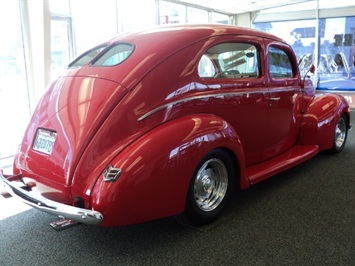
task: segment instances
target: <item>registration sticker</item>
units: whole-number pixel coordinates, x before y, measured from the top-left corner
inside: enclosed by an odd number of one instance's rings
[[[35,140],[33,144],[33,150],[44,153],[50,155],[52,152],[56,137],[57,133],[56,132],[43,129],[38,129]]]

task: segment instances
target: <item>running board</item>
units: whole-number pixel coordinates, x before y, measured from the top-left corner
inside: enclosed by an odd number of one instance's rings
[[[319,147],[316,145],[296,145],[287,151],[271,159],[262,162],[258,164],[252,165],[246,168],[246,173],[251,186],[252,185],[261,181],[267,178],[293,167],[299,164],[316,155],[319,151]]]

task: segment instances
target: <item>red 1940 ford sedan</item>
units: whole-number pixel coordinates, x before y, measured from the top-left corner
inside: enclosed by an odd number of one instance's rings
[[[140,222],[183,213],[194,223],[203,224],[213,221],[219,216],[226,204],[233,188],[245,189],[252,185],[308,159],[325,149],[337,153],[343,150],[350,127],[350,109],[344,98],[335,94],[316,95],[309,79],[300,75],[296,58],[291,48],[281,39],[263,32],[231,26],[213,25],[177,25],[124,34],[86,52],[71,63],[66,72],[51,84],[39,103],[28,126],[13,164],[13,176],[0,174],[0,179],[10,193],[20,197],[28,204],[41,210],[81,223],[106,226],[117,226]]]

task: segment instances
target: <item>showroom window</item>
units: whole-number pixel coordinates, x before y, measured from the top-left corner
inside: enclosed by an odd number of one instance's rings
[[[64,68],[70,61],[74,56],[74,46],[73,39],[71,17],[56,17],[52,16],[51,21],[51,78],[52,80],[59,76],[63,72]]]
[[[252,77],[254,78],[259,76],[259,69],[257,49],[254,45],[246,43],[223,43],[212,47],[206,51],[199,62],[198,69],[199,76],[203,78],[248,78]]]
[[[229,24],[231,23],[229,14],[218,13],[211,9],[200,7],[202,8],[197,8],[193,6],[181,4],[176,4],[175,2],[166,0],[168,1],[159,1],[159,25],[168,24],[196,23],[208,23]]]
[[[208,13],[206,10],[197,9],[197,8],[188,7],[187,10],[187,22],[190,23],[208,23],[209,20]]]
[[[72,29],[72,19],[70,13],[70,0],[50,0],[49,5],[51,16],[51,26],[50,30],[51,40],[51,71],[50,75],[52,80],[59,76],[63,71],[65,67],[70,61],[74,56],[75,51],[74,40]]]
[[[173,3],[165,1],[159,1],[160,25],[165,24],[173,24],[186,23],[186,8],[184,5],[178,4]]]
[[[213,12],[212,13],[212,21],[211,21],[212,23],[225,24],[230,24],[230,16],[224,14]]]
[[[29,119],[30,110],[28,94],[28,89],[26,77],[26,70],[24,58],[24,52],[23,41],[21,33],[21,24],[19,19],[20,15],[19,5],[17,1],[0,1],[0,35],[2,40],[0,43],[0,123],[1,127],[0,134],[0,167],[7,166],[6,159],[14,155],[22,138],[23,133]]]
[[[70,12],[70,0],[49,0],[50,2],[49,9],[50,7],[50,12],[54,14],[69,14]]]
[[[157,20],[156,15],[156,5],[157,5],[155,0],[136,0],[132,1],[122,0],[117,0],[117,18],[116,16],[118,27],[117,32],[119,33],[138,29],[144,27],[149,27],[155,25]],[[110,27],[106,26],[111,24],[106,24],[105,30],[109,30]],[[100,4],[104,2],[101,0]],[[105,5],[107,1],[105,0]]]
[[[355,76],[355,67],[354,63],[355,55],[355,17],[337,17],[335,18],[324,18],[317,20],[298,20],[292,21],[270,22],[254,23],[253,27],[276,35],[284,39],[287,43],[291,45],[298,59],[301,74],[304,74],[309,68],[311,64],[315,64],[318,78],[315,84],[318,90],[355,91],[355,88],[353,80]],[[347,98],[353,105],[353,96],[347,96]],[[316,31],[318,27],[318,35]],[[317,42],[319,46],[316,47]],[[316,39],[317,35],[319,39]]]
[[[253,24],[253,27],[260,30],[268,32],[284,39],[293,49],[296,55],[298,62],[300,62],[300,69],[301,73],[305,73],[309,68],[310,64],[313,62],[315,51],[316,36],[315,34],[316,24],[316,20],[299,20],[295,21],[271,22]]]
[[[320,51],[318,68],[319,80],[318,88],[324,90],[322,89],[350,90],[355,91],[355,87],[354,83],[355,73],[355,17],[345,17],[341,18],[334,18],[322,19],[321,21],[324,26],[324,33],[321,37],[320,46]]]
[[[112,38],[113,37],[118,34],[117,9],[116,0],[105,0],[104,6],[102,1],[98,0],[85,1],[81,0],[69,0],[69,13],[60,13],[61,17],[65,16],[71,18],[71,31],[67,30],[68,36],[66,37],[70,42],[73,38],[73,56],[80,54],[98,44]],[[62,26],[63,39],[61,45],[62,49],[68,49],[67,44],[64,40],[64,36],[65,26]],[[50,5],[57,2],[59,0],[51,0]],[[68,61],[61,66],[64,67],[70,62]],[[57,11],[51,15],[53,16],[57,16]],[[85,12],[83,12],[83,5],[84,7]],[[69,34],[73,34],[74,38]],[[100,12],[97,12],[99,7]]]
[[[116,36],[120,33],[143,27],[155,25],[155,0],[137,0],[133,1],[117,0],[93,0],[89,1],[83,0],[49,0],[52,19],[52,30],[56,30],[52,35],[53,40],[56,44],[52,50],[52,62],[58,66],[64,67],[78,54],[80,54],[98,44],[106,41]]]

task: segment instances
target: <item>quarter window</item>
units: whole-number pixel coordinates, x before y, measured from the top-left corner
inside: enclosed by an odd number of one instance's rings
[[[289,56],[282,50],[274,47],[270,47],[268,50],[269,68],[270,76],[274,78],[294,77],[294,75],[291,62]]]
[[[200,77],[205,78],[254,78],[259,76],[259,70],[258,53],[257,49],[254,45],[246,43],[224,43],[214,46],[206,51],[199,62],[198,71]]]
[[[199,62],[198,68],[198,72],[201,78],[202,77],[214,77],[216,73],[216,69],[213,63],[213,62],[208,56],[204,55],[203,55]]]

